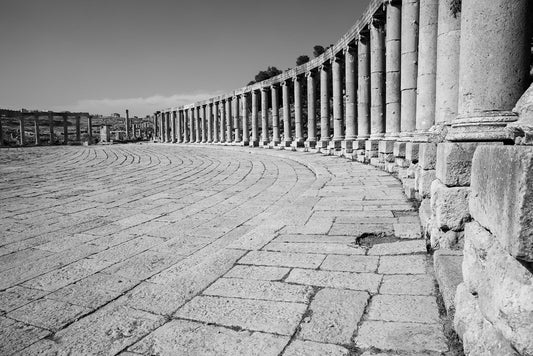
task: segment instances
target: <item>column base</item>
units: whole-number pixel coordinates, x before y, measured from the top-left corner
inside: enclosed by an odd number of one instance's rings
[[[342,144],[343,140],[341,139],[334,139],[329,142],[328,148],[336,151],[340,151],[342,147]]]
[[[394,145],[395,141],[391,140],[381,140],[383,141],[379,141],[378,148],[378,157],[380,160],[380,162],[394,162],[395,157],[394,157],[393,153]]]
[[[283,141],[281,145],[281,146],[286,147],[291,147],[292,141]]]
[[[250,142],[246,141],[243,141],[239,144],[242,146],[249,146]]]
[[[512,122],[517,121],[518,114],[508,111],[496,111],[492,112],[481,112],[463,116],[453,121],[445,140],[454,141],[513,141],[512,133],[506,129],[507,125]]]
[[[318,140],[318,145],[316,146],[320,149],[327,149],[329,145],[330,140],[320,140],[319,142]]]
[[[305,140],[304,147],[309,148],[315,149],[313,148],[315,148],[317,144],[316,140],[307,140],[306,142]]]
[[[378,157],[379,149],[379,141],[370,139],[365,142],[365,157],[369,160],[373,158],[377,158]]]
[[[395,142],[394,144],[393,151],[393,155],[397,158],[405,158],[406,144],[406,142]]]
[[[406,145],[405,159],[409,162],[414,164],[418,162],[419,144],[420,143],[411,142],[407,142]]]
[[[259,146],[259,142],[257,141],[250,141],[249,146],[252,147],[257,147]]]
[[[297,148],[304,147],[304,141],[303,139],[300,139],[292,141],[291,146],[292,147]]]

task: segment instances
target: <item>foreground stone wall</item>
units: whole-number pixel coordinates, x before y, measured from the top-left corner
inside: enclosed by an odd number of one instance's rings
[[[336,155],[374,165],[398,176],[408,197],[420,203],[419,212],[429,251],[433,251],[437,279],[450,317],[455,316],[455,327],[464,342],[467,355],[533,355],[533,301],[531,265],[533,261],[533,164],[533,89],[526,90],[531,82],[531,0],[461,0],[462,8],[457,12],[455,0],[372,0],[365,14],[340,41],[318,58],[270,79],[221,96],[181,107],[164,109],[153,114],[159,140],[164,142],[233,144],[308,151]],[[306,108],[301,97],[307,95]]]

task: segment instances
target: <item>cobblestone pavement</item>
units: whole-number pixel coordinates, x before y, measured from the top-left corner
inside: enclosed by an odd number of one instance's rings
[[[49,147],[0,150],[0,354],[34,355],[65,354],[141,355],[440,355],[447,352],[448,344],[438,306],[435,283],[416,212],[403,194],[396,178],[369,166],[317,154],[233,147],[134,144],[84,147]]]

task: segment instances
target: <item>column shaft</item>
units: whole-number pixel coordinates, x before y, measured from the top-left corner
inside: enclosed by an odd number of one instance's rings
[[[252,110],[251,117],[252,135],[251,139],[253,147],[257,145],[259,141],[258,130],[258,95],[256,90],[251,91],[252,101]]]
[[[19,120],[19,133],[20,131],[19,138],[19,144],[22,146],[26,145],[25,144],[25,131],[24,129],[25,125],[25,121],[23,117],[22,116]]]
[[[283,120],[284,126],[283,139],[285,146],[290,146],[292,139],[291,127],[290,118],[290,111],[289,92],[289,88],[288,84],[285,80],[282,84],[282,91],[283,113]]]
[[[206,105],[207,114],[206,112],[207,130],[207,142],[212,144],[213,140],[213,105],[214,104],[210,103]]]
[[[202,105],[202,109],[201,124],[202,139],[201,141],[202,143],[206,143],[207,141],[207,112],[208,108],[207,105]]]
[[[220,119],[219,110],[219,102],[215,102],[214,104],[213,121],[213,140],[215,143],[220,142],[219,139],[219,117]]]
[[[176,121],[177,111],[173,111],[171,112],[172,118],[171,116],[172,138],[172,143],[176,143],[177,142],[176,125]]]
[[[339,58],[334,58],[332,65],[332,73],[333,95],[333,142],[334,148],[341,148],[341,143],[344,139],[343,103],[342,82],[342,60]]]
[[[302,108],[302,84],[301,79],[303,78],[297,76],[293,79],[294,93],[294,105],[295,127],[295,133],[294,142],[296,146],[302,146],[304,141],[303,131]]]
[[[191,107],[189,111],[189,128],[190,134],[189,141],[190,143],[194,143],[196,141],[196,137],[195,132],[196,134],[195,127],[195,108],[193,107]]]
[[[50,112],[49,115],[49,144],[52,145],[54,144],[54,116],[52,112]]]
[[[225,104],[226,124],[226,141],[227,143],[231,143],[233,139],[232,136],[232,117],[231,104],[232,102],[230,98],[227,98]]]
[[[41,144],[40,137],[39,123],[38,121],[39,117],[36,115],[34,119],[34,125],[35,143],[36,145],[40,145]],[[79,139],[78,140],[79,142]]]
[[[416,127],[416,100],[418,61],[419,5],[419,0],[402,0],[401,27],[401,132],[400,136],[405,137],[411,137]]]
[[[279,118],[279,98],[278,85],[276,84],[271,86],[272,115],[273,137],[273,144],[278,145],[281,141],[280,135]]]
[[[176,130],[177,136],[176,140],[177,143],[181,143],[184,141],[183,138],[183,110],[178,109],[177,114],[177,121]]]
[[[357,118],[358,126],[357,136],[359,140],[363,140],[369,138],[370,134],[370,51],[369,38],[365,33],[359,36],[358,49],[358,116]]]
[[[261,140],[263,145],[267,145],[269,142],[269,138],[268,115],[268,92],[266,88],[262,88],[261,91],[261,118],[262,120],[261,127],[262,132],[261,136]]]
[[[356,82],[357,72],[356,74],[355,55],[354,47],[349,46],[344,50],[345,60],[345,123],[346,127],[345,138],[346,141],[352,141],[356,139],[357,135],[357,124],[356,120],[357,114],[357,103]]]
[[[324,149],[330,140],[330,112],[329,83],[329,70],[328,65],[325,64],[320,67],[320,116],[321,136],[320,140]]]
[[[383,22],[374,18],[370,26],[371,68],[371,139],[378,139],[384,136],[385,128],[385,66],[384,35]]]
[[[242,120],[242,141],[244,145],[248,145],[250,140],[248,121],[248,97],[246,93],[241,94],[240,102],[241,106],[240,109]]]
[[[91,144],[92,144],[93,139],[92,132],[92,116],[88,116],[87,119],[87,125],[88,139],[88,143]]]
[[[309,142],[309,146],[313,148],[316,143],[317,138],[316,135],[316,88],[315,73],[311,72],[306,73],[307,81],[307,101],[308,133],[307,142]]]
[[[68,143],[68,118],[65,114],[63,117],[63,134],[64,138],[63,143],[66,144]]]
[[[232,101],[233,103],[233,116],[234,138],[234,142],[237,143],[241,142],[240,118],[240,113],[241,113],[239,100],[239,96],[234,96]]]
[[[386,137],[396,137],[399,135],[401,123],[401,78],[400,74],[401,66],[401,11],[399,5],[394,1],[389,1],[386,6],[386,99]]]
[[[78,115],[75,119],[76,131],[76,140],[78,143],[81,139],[80,119],[80,118]]]

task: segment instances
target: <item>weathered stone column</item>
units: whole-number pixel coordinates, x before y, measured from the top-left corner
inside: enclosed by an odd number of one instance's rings
[[[88,140],[88,144],[92,144],[93,143],[92,128],[92,116],[88,116],[87,119],[87,126]]]
[[[161,123],[160,138],[161,142],[166,142],[166,123],[165,114],[166,113],[162,112],[159,114]]]
[[[172,133],[173,129],[172,126],[172,109],[169,109],[166,114],[167,135],[167,139],[166,141],[167,143],[171,143],[172,141]]]
[[[189,143],[193,143],[196,141],[196,137],[195,122],[196,121],[195,116],[195,108],[193,107],[192,106],[189,110],[189,128],[190,132]]]
[[[206,106],[206,112],[207,132],[207,143],[212,143],[213,141],[213,103],[208,103]]]
[[[78,115],[75,119],[76,138],[76,140],[78,143],[81,139],[80,119],[80,118]]]
[[[250,138],[248,122],[248,97],[247,93],[242,93],[240,99],[240,109],[242,120],[242,145],[244,146],[248,146],[250,141]]]
[[[126,134],[126,138],[127,140],[130,139],[130,134],[131,136],[130,129],[130,125],[129,110],[126,110],[125,127]]]
[[[298,76],[293,78],[294,96],[294,105],[295,127],[295,135],[293,143],[293,147],[303,147],[304,141],[303,131],[302,112],[302,77]]]
[[[0,146],[4,146],[5,145],[4,134],[2,125],[2,121],[0,117]]]
[[[226,99],[222,99],[220,103],[220,125],[219,129],[220,135],[219,142],[223,144],[226,140],[225,134],[226,126],[225,119],[226,121],[226,111],[225,113],[226,105]]]
[[[214,104],[213,121],[213,142],[216,143],[220,142],[219,137],[219,122],[220,118],[219,107],[219,103],[217,100]]]
[[[202,113],[202,106],[197,106],[196,111],[197,111],[196,122],[196,143],[200,143],[203,142],[204,133],[203,131],[204,113]]]
[[[343,105],[342,84],[342,59],[338,57],[335,57],[332,62],[332,72],[333,106],[333,138],[330,144],[330,148],[332,148],[336,150],[340,150],[344,139]]]
[[[54,144],[54,116],[52,112],[49,112],[49,116],[48,114],[49,120],[49,144],[52,145]]]
[[[170,125],[171,129],[171,141],[172,143],[176,143],[177,142],[176,133],[176,114],[177,114],[175,110],[171,110],[170,113],[171,117],[171,121]]]
[[[200,119],[201,129],[201,143],[206,143],[207,141],[207,125],[206,121],[207,113],[207,105],[205,104],[201,106],[201,110],[202,114]],[[200,106],[199,109],[200,111]]]
[[[307,81],[307,99],[308,135],[306,142],[306,147],[311,148],[315,148],[317,139],[316,134],[316,84],[315,77],[316,73],[314,71],[310,71],[306,73]]]
[[[268,145],[269,141],[269,137],[268,116],[268,88],[261,88],[261,117],[262,121],[261,126],[262,132],[261,137],[262,145],[264,146]]]
[[[358,115],[357,119],[358,125],[357,137],[359,141],[358,149],[363,142],[370,137],[370,50],[369,37],[366,31],[359,35],[358,48]]]
[[[68,144],[68,117],[67,115],[63,115],[63,138],[64,138],[63,142],[64,144]]]
[[[531,35],[527,32],[531,21],[527,0],[487,0],[482,2],[470,0],[462,0],[461,23],[459,89],[459,116],[454,122],[446,139],[459,141],[472,140],[507,140],[512,139],[511,133],[505,130],[506,124],[518,118],[511,111],[518,100],[527,88],[529,81],[530,58],[531,54],[530,43]]]
[[[227,98],[225,104],[225,110],[226,120],[225,118],[226,124],[226,141],[224,142],[230,143],[233,141],[232,124],[232,112],[231,108],[232,102],[231,98]]]
[[[452,3],[456,0],[439,0],[438,17],[437,56],[436,89],[435,124],[443,124],[450,123],[456,118],[458,113],[459,59],[459,50],[461,33],[460,28],[461,19],[460,12],[454,13],[452,10]]]
[[[190,142],[190,135],[189,124],[190,120],[189,115],[189,110],[185,108],[183,110],[183,143],[187,143]]]
[[[284,147],[290,147],[292,142],[292,138],[290,118],[290,112],[289,89],[289,85],[287,81],[282,81],[282,90],[283,112],[283,120],[284,126],[283,139],[283,143]]]
[[[274,84],[270,87],[271,93],[272,116],[273,138],[273,145],[276,146],[280,144],[281,142],[279,122],[279,99],[278,84]]]
[[[343,142],[343,148],[346,153],[351,153],[353,149],[353,141],[357,139],[357,124],[356,120],[357,114],[357,103],[356,82],[357,78],[355,49],[352,43],[351,45],[344,49],[345,63],[345,123],[346,127],[345,138]]]
[[[330,140],[330,122],[329,88],[328,84],[329,80],[329,63],[324,63],[319,67],[320,73],[320,119],[321,129],[320,148],[327,148]]]
[[[251,146],[256,147],[257,147],[259,143],[258,128],[258,95],[257,90],[252,90],[251,94],[252,98],[252,104],[251,121],[252,133],[251,142]]]
[[[384,24],[382,20],[374,17],[370,26],[370,36],[371,58],[370,64],[371,68],[371,139],[379,139],[384,136],[385,128],[385,61],[384,32]]]
[[[402,0],[401,21],[401,132],[400,136],[408,138],[412,136],[416,127],[416,97],[418,69],[418,44],[419,22],[419,0]]]
[[[233,105],[232,109],[233,117],[234,139],[233,142],[237,144],[241,142],[241,137],[240,118],[240,114],[241,112],[240,107],[239,96],[234,96],[232,100],[232,105]]]
[[[177,123],[176,127],[177,139],[176,143],[182,143],[183,141],[183,110],[178,108],[177,111]]]
[[[427,141],[427,132],[435,122],[436,77],[437,65],[437,35],[438,13],[438,0],[420,0],[420,24],[419,47],[417,91],[416,124],[416,131],[415,140]]]
[[[25,131],[24,129],[25,125],[25,121],[23,117],[20,117],[19,120],[19,133],[20,131],[19,138],[19,142],[20,146],[24,146],[25,144]]]
[[[34,127],[35,141],[35,145],[40,145],[41,143],[40,137],[39,122],[38,123],[39,116],[37,115],[35,115],[34,120]],[[0,125],[0,129],[1,131],[1,127]],[[79,120],[79,118],[77,119]],[[79,121],[78,122],[79,125]],[[79,139],[78,140],[79,142]]]
[[[401,12],[399,0],[387,0],[386,7],[386,138],[397,138],[400,132],[401,112],[401,77],[400,73],[401,67]]]

